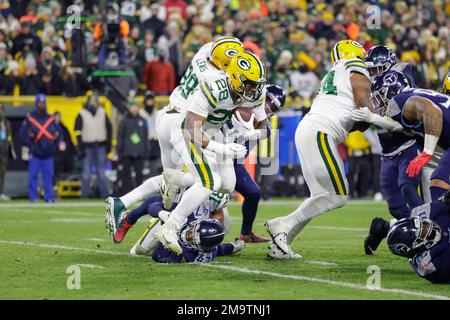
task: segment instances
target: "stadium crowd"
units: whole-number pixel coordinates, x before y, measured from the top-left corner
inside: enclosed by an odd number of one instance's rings
[[[348,38],[358,41],[368,50],[372,45],[383,44],[393,49],[401,60],[412,64],[417,87],[437,89],[450,68],[450,0],[381,1],[339,0],[335,1],[277,0],[164,0],[120,1],[120,6],[112,2],[86,0],[65,1],[31,0],[0,0],[0,95],[35,95],[42,93],[46,95],[83,96],[92,88],[91,73],[108,62],[102,47],[106,37],[104,25],[107,15],[118,15],[120,20],[118,65],[128,65],[135,72],[136,86],[130,95],[151,92],[155,95],[168,95],[179,82],[193,56],[200,47],[218,35],[235,36],[242,40],[246,49],[262,57],[268,70],[268,81],[283,87],[292,100],[288,107],[302,109],[309,107],[323,76],[330,67],[329,51],[337,41]],[[355,176],[349,183],[361,181],[368,167],[377,177],[377,145],[370,137],[354,133],[346,142],[342,155],[349,160],[349,174]],[[75,36],[68,19],[74,11],[73,1],[80,9],[83,50],[78,46],[81,38]],[[379,193],[378,182],[374,178],[373,187],[355,184],[353,196],[365,196],[366,189]],[[120,129],[123,133],[135,120],[137,110],[132,109]]]

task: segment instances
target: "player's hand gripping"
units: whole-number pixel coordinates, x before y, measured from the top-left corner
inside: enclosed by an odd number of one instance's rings
[[[422,152],[422,153],[418,155],[412,160],[410,162],[406,170],[406,172],[410,178],[418,175],[423,166],[427,164],[432,158],[432,155],[428,154],[429,153]]]
[[[260,131],[254,128],[254,120],[255,116],[252,112],[250,119],[247,121],[243,120],[238,111],[237,113],[233,114],[231,118],[232,123],[234,128],[240,133],[248,140],[253,139],[258,139],[260,136]]]

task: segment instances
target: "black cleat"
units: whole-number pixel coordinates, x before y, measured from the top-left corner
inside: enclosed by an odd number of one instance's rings
[[[364,241],[364,249],[366,255],[373,255],[376,250],[383,239],[386,238],[389,230],[389,222],[381,218],[377,217],[372,220],[368,235]]]

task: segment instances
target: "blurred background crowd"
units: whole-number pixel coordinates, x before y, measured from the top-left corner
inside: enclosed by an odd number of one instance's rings
[[[374,0],[370,1],[352,0],[129,0],[122,1],[88,0],[0,0],[0,96],[34,96],[38,94],[72,97],[83,96],[99,87],[95,81],[98,70],[128,70],[127,76],[132,78],[125,87],[126,109],[113,105],[121,114],[120,118],[112,120],[113,138],[117,141],[122,133],[133,127],[133,121],[127,119],[139,113],[147,123],[152,122],[153,96],[168,96],[179,82],[190,61],[199,48],[219,35],[229,35],[240,38],[246,49],[262,57],[267,66],[269,82],[282,86],[290,98],[287,108],[299,112],[307,112],[315,95],[322,77],[331,66],[329,51],[337,41],[348,38],[358,41],[367,49],[374,45],[382,44],[392,48],[400,59],[413,65],[415,79],[418,87],[437,89],[450,68],[450,0]],[[342,147],[342,155],[348,162],[353,197],[359,197],[379,193],[375,173],[370,180],[362,178],[367,170],[377,173],[378,145],[370,135],[354,133]],[[147,93],[151,105],[145,113],[145,103],[139,104],[139,111],[131,107],[137,104],[133,97]],[[154,133],[149,133],[155,143]]]

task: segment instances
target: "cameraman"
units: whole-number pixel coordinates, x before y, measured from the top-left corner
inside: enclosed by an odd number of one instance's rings
[[[118,4],[114,3],[108,3],[106,7],[106,15],[102,22],[96,24],[94,31],[94,38],[96,42],[100,42],[99,58],[98,62],[100,66],[107,65],[113,66],[126,64],[127,56],[127,51],[125,45],[130,29],[128,22],[120,18]]]

